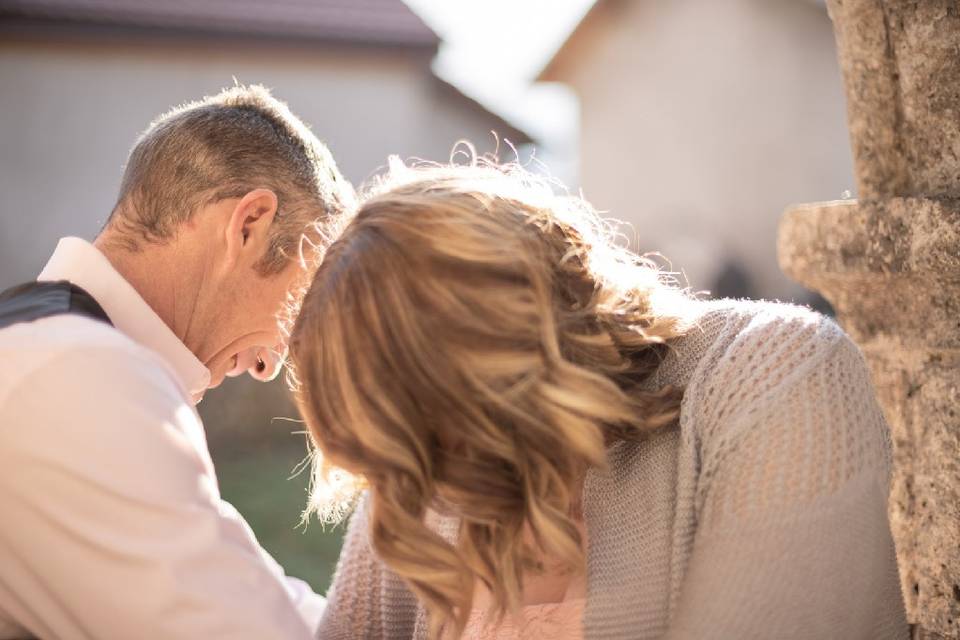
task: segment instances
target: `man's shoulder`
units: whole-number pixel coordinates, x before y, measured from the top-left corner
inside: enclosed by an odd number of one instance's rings
[[[170,375],[164,362],[154,353],[138,344],[122,332],[103,322],[83,316],[66,314],[18,324],[0,330],[0,357],[12,365],[0,372],[0,403],[10,401],[9,395],[24,385],[63,385],[69,382],[75,393],[86,389],[94,393],[109,382],[153,387],[165,395],[172,393],[179,398],[180,392],[174,377]]]
[[[38,320],[33,327],[11,327],[0,332],[0,356],[21,359],[25,366],[13,373],[0,372],[0,413],[5,417],[0,427],[0,458],[6,469],[33,464],[64,465],[79,473],[99,474],[97,467],[104,465],[112,474],[132,482],[139,477],[165,477],[167,483],[194,481],[197,474],[213,476],[202,425],[190,402],[161,358],[104,323],[66,316]],[[32,343],[17,346],[18,339],[34,338]]]

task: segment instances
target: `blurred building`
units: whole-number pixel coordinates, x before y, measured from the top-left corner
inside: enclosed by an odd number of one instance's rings
[[[662,252],[696,290],[711,289],[723,294],[805,300],[808,294],[781,274],[775,258],[776,230],[781,212],[791,203],[839,198],[853,183],[843,94],[831,24],[823,2],[816,0],[598,0],[538,78],[572,86],[580,101],[580,181],[586,197],[602,210],[631,224],[630,239],[636,250]]]

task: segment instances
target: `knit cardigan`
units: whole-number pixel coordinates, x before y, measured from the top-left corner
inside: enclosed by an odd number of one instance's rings
[[[886,509],[891,459],[889,434],[858,348],[833,321],[803,308],[777,303],[728,301],[694,302],[696,323],[671,349],[647,385],[652,389],[671,383],[686,388],[678,425],[641,442],[620,442],[609,448],[607,469],[590,469],[584,483],[583,506],[587,532],[587,599],[583,622],[585,639],[810,639],[881,640],[909,636]],[[370,547],[366,504],[361,504],[351,521],[317,636],[320,640],[426,639],[427,615],[405,583],[382,563]],[[430,522],[447,540],[456,541],[456,519],[434,517]]]

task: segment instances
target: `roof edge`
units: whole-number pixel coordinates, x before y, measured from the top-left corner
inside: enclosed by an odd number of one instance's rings
[[[260,20],[254,15],[237,14],[219,17],[214,13],[204,14],[202,21],[190,13],[126,11],[114,7],[99,11],[82,5],[45,6],[6,0],[0,0],[0,27],[9,32],[22,28],[36,35],[46,28],[77,33],[88,29],[97,33],[174,35],[191,37],[212,35],[253,37],[271,40],[290,38],[301,42],[348,43],[365,44],[422,50],[437,50],[443,39],[412,10],[401,2],[405,9],[418,24],[418,28],[394,29],[373,28],[360,22],[353,22],[347,30],[337,22],[326,24],[312,20],[296,21],[286,15],[274,20]]]
[[[562,81],[554,75],[558,64],[558,59],[562,56],[568,48],[570,43],[588,20],[592,20],[595,16],[600,6],[605,3],[604,0],[596,0],[588,9],[540,70],[534,77],[534,82],[557,82]]]
[[[504,116],[464,91],[454,83],[442,77],[435,72],[431,72],[432,77],[440,88],[453,94],[457,97],[467,102],[474,108],[492,116],[497,124],[502,125],[494,131],[500,140],[508,140],[517,145],[521,145],[536,142],[535,138],[517,125],[513,124]]]

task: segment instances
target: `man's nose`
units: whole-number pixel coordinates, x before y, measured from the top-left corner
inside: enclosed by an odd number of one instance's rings
[[[265,382],[275,379],[282,369],[283,361],[283,356],[280,348],[276,347],[272,349],[264,348],[257,349],[254,361],[247,371],[254,379]]]
[[[226,374],[231,377],[238,376],[245,372],[255,379],[264,382],[272,380],[278,375],[282,367],[283,357],[282,346],[278,345],[272,349],[264,347],[251,347],[238,354],[236,365]]]

